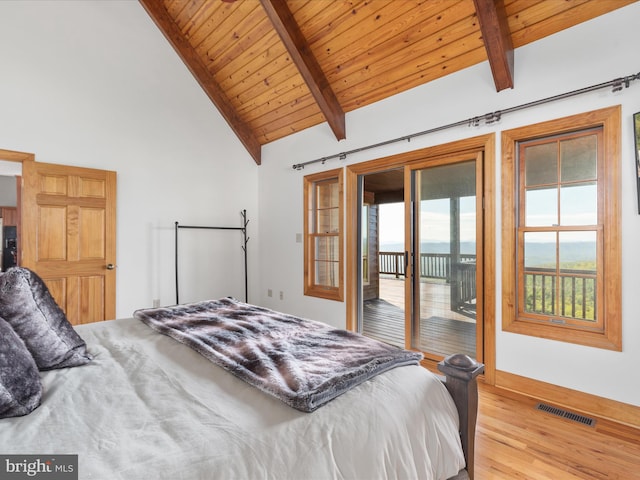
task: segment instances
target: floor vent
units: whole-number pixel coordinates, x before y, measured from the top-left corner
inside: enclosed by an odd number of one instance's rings
[[[567,419],[589,426],[594,426],[596,422],[594,419],[578,414],[567,411],[560,408],[554,407],[543,403],[539,403],[536,405],[536,409]]]

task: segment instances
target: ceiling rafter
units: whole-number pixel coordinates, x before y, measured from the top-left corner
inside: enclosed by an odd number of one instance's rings
[[[307,41],[301,32],[285,0],[260,0],[267,15],[290,55],[334,134],[338,140],[346,139],[345,114],[330,84],[311,50]]]
[[[487,55],[497,91],[514,87],[514,51],[503,0],[473,0]]]
[[[138,0],[186,65],[242,143],[257,164],[261,165],[261,145],[252,130],[237,114],[222,89],[206,67],[198,54],[185,37],[169,14],[161,1],[157,0]]]
[[[488,60],[496,92],[514,87],[514,49],[640,0],[589,0],[567,1],[527,0],[437,0],[409,2],[398,12],[395,0],[318,1],[314,0],[138,0],[184,62],[256,163],[261,164],[261,146],[326,122],[337,140],[346,138],[345,112],[358,109]]]

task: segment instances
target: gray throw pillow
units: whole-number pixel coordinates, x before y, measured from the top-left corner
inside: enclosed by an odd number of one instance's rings
[[[39,372],[35,362],[24,343],[4,319],[0,318],[0,418],[26,415],[36,408],[40,404],[42,392],[42,386]]]
[[[7,270],[0,278],[0,317],[4,318],[26,345],[40,370],[45,370],[83,365],[92,360],[86,349],[86,344],[74,329],[40,277],[30,270],[22,267],[14,267]]]

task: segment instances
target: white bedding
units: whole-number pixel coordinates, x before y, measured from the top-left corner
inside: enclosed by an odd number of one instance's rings
[[[278,479],[445,479],[455,475],[465,466],[458,433],[458,417],[453,402],[440,380],[420,366],[407,366],[394,369],[360,385],[312,413],[302,413],[265,394],[214,365],[184,345],[157,333],[137,320],[121,319],[76,327],[95,359],[86,366],[41,372],[44,392],[41,406],[27,416],[0,420],[0,454],[79,454],[79,479],[139,480],[144,479]]]

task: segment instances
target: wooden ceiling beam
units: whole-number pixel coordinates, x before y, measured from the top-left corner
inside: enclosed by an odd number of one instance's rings
[[[311,93],[337,139],[341,140],[346,138],[345,114],[339,102],[317,60],[311,51],[309,44],[302,34],[285,0],[261,0],[262,6],[306,83]]]
[[[261,145],[252,130],[237,114],[226,96],[215,79],[208,70],[195,50],[184,36],[165,8],[161,0],[138,0],[175,50],[232,129],[257,164],[261,165]]]
[[[497,91],[514,87],[514,51],[503,0],[474,0],[476,12],[489,62]]]

